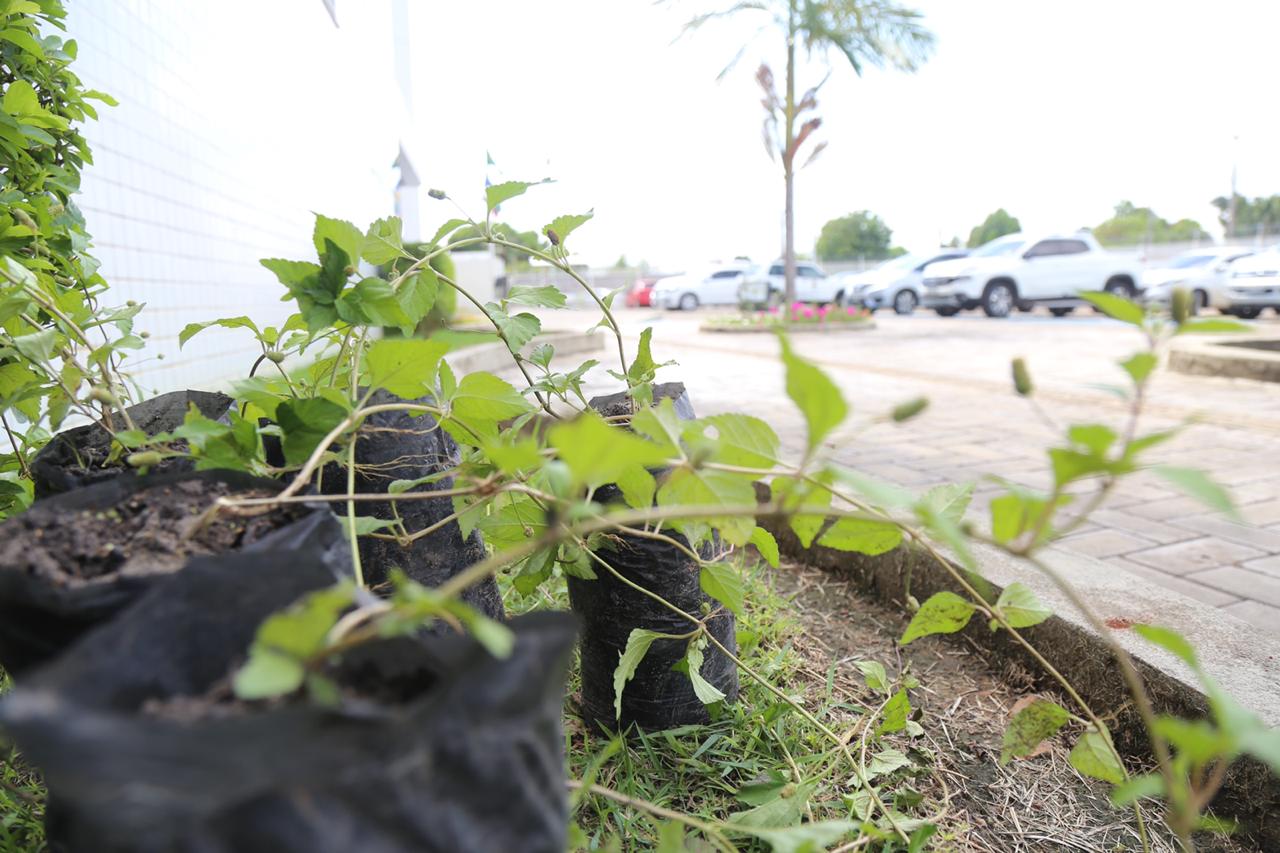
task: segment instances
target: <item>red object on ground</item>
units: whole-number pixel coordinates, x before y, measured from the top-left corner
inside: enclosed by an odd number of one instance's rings
[[[628,291],[625,298],[626,307],[651,307],[651,300],[652,292],[656,279],[638,279]]]

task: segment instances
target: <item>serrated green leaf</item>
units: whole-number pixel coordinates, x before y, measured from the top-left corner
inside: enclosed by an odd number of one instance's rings
[[[361,256],[369,263],[376,265],[382,265],[404,255],[402,236],[402,223],[399,217],[392,216],[377,220],[370,225],[364,237]]]
[[[1126,808],[1137,800],[1152,797],[1158,797],[1164,793],[1164,779],[1158,774],[1140,774],[1122,782],[1111,791],[1110,798],[1113,805],[1117,808]]]
[[[396,396],[406,400],[417,400],[429,393],[434,384],[440,361],[447,350],[447,345],[436,340],[407,338],[385,338],[376,341],[369,347],[362,361],[366,381],[370,387],[384,389]]]
[[[569,235],[592,218],[594,214],[593,210],[584,214],[568,215],[562,215],[557,217],[548,225],[544,227],[543,234],[555,233],[558,244],[562,246]]]
[[[868,778],[873,778],[891,773],[899,769],[911,766],[912,762],[903,751],[892,748],[887,748],[881,750],[872,756],[867,766]]]
[[[1240,520],[1240,515],[1230,494],[1225,488],[1216,482],[1203,470],[1172,466],[1155,466],[1152,470],[1158,475],[1179,488],[1187,494],[1214,510],[1236,520]]]
[[[548,432],[548,442],[568,466],[576,481],[593,487],[614,481],[636,466],[649,467],[662,463],[667,457],[658,446],[633,434],[622,427],[608,425],[595,411],[589,411],[567,423],[559,423]]]
[[[510,384],[492,374],[484,372],[473,372],[464,376],[453,393],[450,403],[452,420],[459,422],[477,437],[496,436],[498,423],[530,411],[532,407]],[[446,362],[441,362],[440,375],[444,382]],[[460,440],[467,440],[467,433],[463,432]],[[456,439],[460,437],[458,432],[451,432]],[[477,439],[471,438],[468,443],[475,444]]]
[[[886,553],[898,547],[902,542],[902,533],[900,528],[891,522],[880,521],[869,519],[847,517],[838,519],[819,537],[818,544],[838,550],[859,553],[874,556]]]
[[[1137,326],[1141,326],[1146,318],[1142,306],[1123,297],[1107,292],[1083,292],[1079,295],[1084,299],[1097,307],[1110,317]]]
[[[1124,773],[1110,747],[1108,737],[1092,727],[1082,735],[1070,753],[1069,762],[1082,774],[1114,784],[1120,784],[1124,779]]]
[[[362,536],[392,527],[395,521],[387,519],[381,519],[370,516],[344,516],[340,518],[344,529],[350,530],[354,528],[355,535]]]
[[[546,512],[532,499],[527,496],[508,493],[503,493],[494,499],[489,514],[479,517],[475,526],[482,532],[485,542],[497,551],[524,544],[530,539],[540,536],[546,530]]]
[[[1170,629],[1160,626],[1145,624],[1135,624],[1133,630],[1148,641],[1160,646],[1176,656],[1194,670],[1199,671],[1199,662],[1194,649],[1188,641],[1180,634]]]
[[[702,591],[726,607],[741,618],[743,612],[745,592],[742,578],[732,564],[721,562],[705,564],[700,570],[700,584]]]
[[[741,467],[770,468],[777,463],[780,441],[773,429],[761,419],[742,414],[722,414],[701,419],[695,423],[713,427],[717,435],[712,444],[712,461],[721,464]]]
[[[348,221],[330,218],[316,213],[313,234],[313,243],[318,254],[322,256],[327,253],[326,240],[330,241],[344,252],[349,263],[355,263],[361,258],[365,237],[358,227]]]
[[[780,561],[779,547],[772,533],[762,527],[756,526],[752,532],[748,542],[755,547],[765,561],[773,568],[778,568]]]
[[[674,404],[669,398],[665,398],[656,405],[640,409],[632,418],[631,427],[636,433],[644,436],[660,447],[667,456],[676,457],[681,455],[679,443],[682,432],[682,424],[674,409]]]
[[[517,353],[541,331],[541,321],[535,316],[526,312],[511,316],[495,303],[487,303],[484,307],[485,312],[498,329],[512,353]]]
[[[877,661],[866,660],[853,663],[863,675],[868,688],[877,691],[888,691],[889,681],[885,667]]]
[[[829,433],[844,420],[848,413],[848,408],[838,387],[819,369],[794,353],[785,334],[779,333],[783,360],[786,370],[786,392],[804,416],[807,429],[807,446],[810,451],[816,448]]]
[[[425,266],[422,270],[409,276],[401,283],[396,291],[396,299],[406,318],[407,325],[415,327],[427,316],[435,305],[439,294],[440,282],[435,271]]]
[[[818,853],[850,833],[858,830],[861,825],[852,821],[840,820],[828,820],[805,823],[789,827],[768,829],[760,827],[742,830],[768,843],[774,853]]]
[[[305,462],[318,445],[348,415],[342,407],[324,398],[312,398],[281,403],[276,407],[276,419],[283,433],[282,448],[287,464],[294,465]]]
[[[698,470],[682,467],[673,471],[658,490],[658,504],[663,507],[686,506],[700,506],[705,507],[754,505],[756,501],[755,492],[750,479],[726,472],[714,470]],[[745,545],[755,526],[754,517],[727,515],[709,518],[690,519],[672,518],[670,523],[694,543],[699,542],[706,538],[710,527],[718,530],[723,538],[732,544]]]
[[[921,497],[920,501],[931,509],[933,513],[958,525],[962,522],[971,500],[973,491],[973,483],[966,484],[944,484],[931,488]]]
[[[1014,757],[1024,757],[1029,755],[1038,747],[1041,742],[1055,734],[1070,718],[1069,711],[1048,700],[1038,699],[1020,710],[1013,717],[1004,731],[1000,764],[1006,764]]]
[[[499,205],[508,200],[523,194],[527,189],[540,184],[551,183],[550,178],[535,182],[509,181],[486,187],[486,203],[488,212],[492,213]]]
[[[564,308],[567,302],[565,293],[552,285],[538,286],[516,285],[510,288],[505,298],[506,303],[526,305],[537,307]]]
[[[1052,615],[1052,611],[1040,602],[1032,590],[1020,582],[1015,581],[1004,588],[995,605],[995,609],[1003,615],[1008,623],[1014,628],[1021,628],[1033,626],[1046,620]]]
[[[210,327],[218,327],[230,329],[239,328],[247,328],[252,330],[256,336],[261,337],[261,333],[253,320],[247,316],[233,317],[210,321],[187,324],[179,334],[178,339],[180,348],[196,334]]]
[[[882,722],[877,728],[877,734],[891,733],[903,730],[906,726],[911,712],[911,707],[906,689],[899,689],[886,704],[881,714]]]
[[[725,700],[725,694],[705,679],[701,672],[704,662],[704,651],[707,641],[705,636],[699,635],[688,643],[685,659],[687,673],[696,696],[705,705],[711,705]]]
[[[1108,451],[1118,438],[1116,432],[1108,426],[1103,424],[1078,424],[1068,427],[1068,439],[1074,444],[1083,448],[1093,455],[1101,457]]]
[[[802,546],[807,549],[811,546],[818,532],[826,522],[826,511],[830,506],[832,495],[828,489],[814,486],[790,477],[780,476],[773,479],[770,485],[776,499],[782,501],[783,510],[791,514],[788,520],[789,525],[796,534]]]
[[[1135,384],[1139,385],[1146,381],[1158,364],[1158,358],[1153,352],[1143,351],[1137,353],[1125,360],[1120,362],[1120,366],[1128,373]]]
[[[796,786],[789,796],[781,796],[766,801],[755,808],[730,814],[728,820],[735,830],[750,831],[753,835],[763,831],[773,831],[778,827],[785,827],[800,820],[804,814],[805,806],[816,788],[816,783],[806,782]],[[782,832],[788,830],[776,830]]]
[[[233,679],[233,690],[239,699],[249,701],[287,695],[302,686],[306,675],[306,670],[300,661],[286,655],[267,650],[255,649],[250,654],[248,661],[236,673]]]
[[[633,678],[640,664],[654,641],[669,636],[657,632],[636,628],[630,632],[626,646],[620,657],[618,665],[614,671],[615,719],[620,719],[622,698],[626,684]]]
[[[954,633],[964,628],[975,611],[975,606],[956,594],[946,591],[941,591],[929,597],[914,615],[898,645],[906,645],[918,638],[940,633]]]
[[[642,465],[633,465],[616,478],[615,482],[621,491],[626,504],[634,509],[645,509],[651,507],[656,493],[657,485],[654,476]]]
[[[52,359],[57,345],[58,336],[55,329],[50,328],[39,331],[14,337],[13,343],[18,352],[27,359],[48,364]]]

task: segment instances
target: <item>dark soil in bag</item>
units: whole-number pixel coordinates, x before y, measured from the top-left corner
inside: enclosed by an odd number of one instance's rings
[[[343,699],[337,707],[315,706],[302,696],[251,704],[235,700],[227,685],[262,619],[333,578],[317,559],[295,553],[261,552],[197,560],[114,622],[88,635],[56,663],[36,673],[0,702],[0,724],[43,775],[51,795],[47,827],[53,851],[201,853],[349,853],[408,853],[412,851],[521,851],[559,853],[566,848],[567,805],[561,715],[565,678],[574,638],[573,618],[566,614],[538,613],[512,620],[516,648],[507,660],[494,659],[469,637],[452,634],[379,640],[349,650],[325,672],[339,685]]]
[[[357,493],[384,493],[395,480],[417,480],[456,466],[459,461],[459,447],[430,415],[415,416],[399,411],[377,413],[366,419],[357,432],[355,489]],[[436,587],[466,568],[487,556],[478,530],[465,539],[457,522],[452,522],[407,545],[388,539],[361,537],[359,547],[365,582],[375,588],[386,582],[393,567],[402,570],[412,579],[428,587]],[[455,511],[449,496],[422,500],[402,500],[395,502],[361,502],[356,505],[358,514],[389,520],[399,515],[410,535],[438,523]],[[495,580],[489,578],[465,590],[461,598],[485,616],[495,619],[504,619],[504,610]],[[347,470],[336,463],[323,468],[320,491],[328,495],[347,494]],[[430,397],[408,402],[381,389],[372,395],[369,405],[415,402],[429,405],[434,402]],[[410,493],[453,489],[452,476],[410,489]],[[268,458],[279,451],[268,445]]]
[[[580,644],[583,718],[608,731],[622,730],[633,724],[647,732],[710,721],[708,708],[697,698],[687,674],[671,669],[686,655],[687,641],[655,640],[623,693],[620,719],[615,714],[613,676],[632,629],[641,628],[668,634],[686,634],[694,628],[688,621],[623,583],[602,568],[595,565],[596,580],[567,578],[572,607],[582,620]],[[709,621],[709,632],[728,649],[736,653],[736,623],[733,614],[701,590],[699,564],[674,545],[641,537],[618,535],[610,537],[612,546],[597,553],[627,579],[655,593],[691,615],[702,616],[704,605],[714,614]],[[716,647],[707,646],[701,676],[724,693],[728,702],[736,701],[738,693],[737,666]],[[681,420],[694,419],[693,409],[682,383],[667,383],[655,387],[655,401],[670,397]],[[625,393],[591,399],[590,406],[606,417],[631,413]],[[605,504],[622,500],[619,490],[611,485],[598,490],[596,499]],[[713,541],[698,551],[705,558],[713,558],[716,545]],[[669,529],[667,535],[688,548],[688,539]]]
[[[111,479],[131,471],[122,459],[108,464],[112,441],[109,433],[96,423],[60,432],[36,455],[31,464],[35,498],[40,499]],[[127,412],[137,428],[149,435],[171,431],[181,425],[192,403],[206,417],[215,420],[223,419],[234,400],[221,393],[186,390],[163,394],[128,408]],[[193,470],[193,461],[188,458],[178,457],[164,460],[150,470],[153,475]],[[115,416],[119,430],[126,426],[117,412]]]
[[[207,512],[218,497],[232,495],[266,497],[281,490],[278,482],[229,471],[205,471],[141,477],[124,476],[42,501],[0,525],[0,665],[15,675],[57,654],[85,631],[115,615],[148,589],[181,569],[193,555],[227,553],[291,537],[290,528],[315,515],[319,520],[307,528],[312,536],[322,536],[334,548],[345,549],[336,520],[326,507],[293,503],[247,517],[221,512],[209,517]],[[340,564],[342,553],[330,557]]]

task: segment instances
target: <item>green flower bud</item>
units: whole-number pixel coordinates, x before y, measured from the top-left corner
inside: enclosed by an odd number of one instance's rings
[[[138,334],[143,339],[149,339],[152,335],[147,331],[143,331]]]
[[[158,451],[141,451],[132,453],[126,458],[127,464],[135,468],[142,468],[157,465],[163,460],[163,456]]]
[[[286,357],[284,353],[276,350],[271,350],[266,352],[266,358],[274,363],[279,364],[283,362]]]
[[[928,407],[929,403],[928,399],[924,397],[919,397],[898,405],[891,410],[891,420],[896,423],[900,423],[908,420],[918,415]]]
[[[1192,311],[1192,297],[1189,291],[1183,288],[1178,288],[1173,291],[1171,302],[1171,311],[1173,320],[1180,326],[1184,324],[1191,315]]]
[[[1015,390],[1020,396],[1027,397],[1033,393],[1034,387],[1025,360],[1019,357],[1012,360],[1012,372]]]
[[[349,276],[353,275],[357,272],[355,265],[348,264],[344,269],[344,275]]]
[[[433,188],[428,190],[428,196],[433,199],[442,200],[446,198],[446,193],[442,190]]]
[[[126,306],[131,308],[136,306],[139,304],[134,300],[126,300]]]
[[[89,393],[89,399],[95,402],[107,405],[117,405],[118,401],[115,395],[109,389],[100,387],[93,387]]]
[[[15,206],[11,210],[13,217],[19,224],[28,228],[33,231],[37,231],[38,227],[35,221],[25,211],[20,208]]]

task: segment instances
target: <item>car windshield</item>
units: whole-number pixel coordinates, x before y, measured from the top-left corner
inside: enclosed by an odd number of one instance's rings
[[[1026,244],[1026,240],[1021,238],[1007,239],[1002,238],[987,243],[971,253],[971,257],[983,257],[1007,255],[1015,253]]]
[[[1167,266],[1171,269],[1185,269],[1205,266],[1217,260],[1217,255],[1212,255],[1199,254],[1195,255],[1186,255],[1174,258]]]

